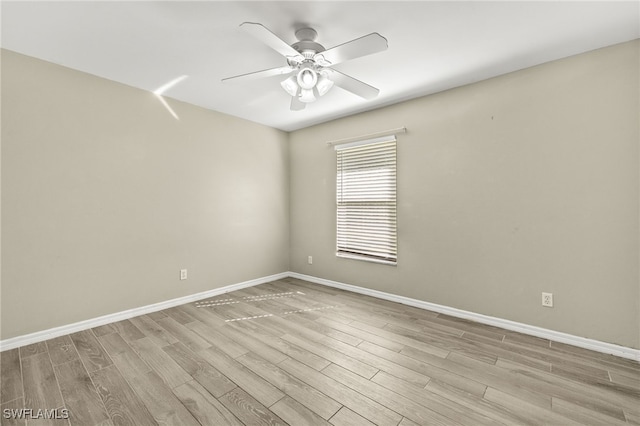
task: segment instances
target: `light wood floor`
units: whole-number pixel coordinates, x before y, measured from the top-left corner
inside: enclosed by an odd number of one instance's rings
[[[382,426],[439,425],[511,425],[640,424],[640,367],[639,363],[389,302],[292,279],[286,279],[80,332],[1,353],[1,424],[25,424],[4,418],[8,408],[69,409],[70,419],[55,423],[77,425],[276,425],[280,424],[353,426],[374,424]],[[46,424],[41,420],[27,424]]]

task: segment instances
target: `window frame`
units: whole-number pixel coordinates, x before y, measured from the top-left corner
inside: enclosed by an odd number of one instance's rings
[[[397,194],[397,139],[395,134],[376,138],[334,145],[336,152],[336,254],[337,257],[397,266],[398,259]],[[364,180],[374,179],[377,184],[383,183],[384,190],[375,190],[370,187],[364,191],[374,198],[362,199],[357,202],[341,199],[341,195],[345,194],[345,158],[340,152],[353,153],[356,148],[377,144],[381,146],[385,144],[393,146],[384,151],[392,151],[383,158],[389,161],[356,170],[365,173],[364,177],[352,179],[351,186],[346,192],[352,194],[354,189],[354,181],[356,187]],[[348,239],[355,233],[366,231],[367,227],[381,233],[377,236],[380,242],[372,242],[374,238],[360,237],[361,244],[355,245],[370,246],[368,254],[366,248],[349,246]],[[364,219],[365,223],[360,227],[356,226],[348,227],[349,206],[357,206],[362,211],[363,206],[365,212],[357,215],[359,220]],[[374,219],[376,210],[385,217],[389,219],[390,223],[388,228]],[[379,176],[382,169],[390,169],[388,180]],[[367,162],[367,153],[359,158]],[[377,251],[383,255],[371,254]],[[368,169],[372,174],[366,176]],[[386,251],[381,247],[389,247]],[[357,193],[356,199],[361,193]],[[388,195],[389,199],[383,199]]]

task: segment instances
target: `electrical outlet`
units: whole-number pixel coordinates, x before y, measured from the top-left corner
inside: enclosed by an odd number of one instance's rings
[[[553,294],[551,293],[547,293],[543,292],[542,295],[542,306],[547,307],[553,307]]]
[[[187,280],[187,269],[181,269],[180,272],[180,280]]]
[[[312,256],[308,256],[308,264],[311,264],[309,265],[313,264],[313,258]]]

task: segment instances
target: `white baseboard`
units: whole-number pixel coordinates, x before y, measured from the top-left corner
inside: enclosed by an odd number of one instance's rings
[[[288,277],[289,272],[285,272],[277,274],[230,285],[182,297],[124,311],[106,315],[91,319],[74,323],[4,340],[0,340],[0,352],[35,343],[118,321],[184,304],[253,286]]]
[[[366,295],[415,307],[506,329],[542,338],[624,358],[640,361],[640,350],[573,335],[517,322],[476,313],[384,292],[293,272],[284,272],[277,274],[226,286],[199,293],[99,317],[71,324],[8,339],[0,340],[0,352],[35,343],[118,321],[184,304],[272,281],[290,277]]]
[[[289,276],[295,278],[370,296],[452,316],[502,328],[513,331],[579,347],[632,360],[640,361],[640,350],[573,335],[513,321],[489,316],[472,312],[419,300],[352,285],[298,273],[290,272]]]

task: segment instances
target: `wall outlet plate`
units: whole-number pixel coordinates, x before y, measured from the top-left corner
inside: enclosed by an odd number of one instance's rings
[[[308,256],[308,264],[313,264],[313,258],[312,256]]]
[[[547,307],[553,307],[553,294],[551,293],[547,293],[543,292],[542,295],[542,306]]]
[[[181,269],[180,272],[180,280],[186,280],[187,278],[187,269]]]

